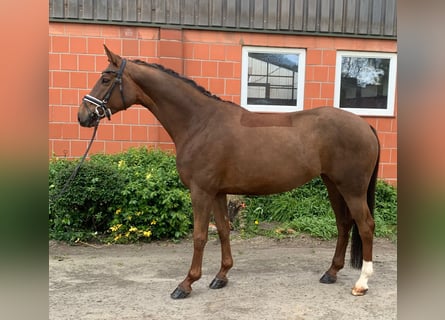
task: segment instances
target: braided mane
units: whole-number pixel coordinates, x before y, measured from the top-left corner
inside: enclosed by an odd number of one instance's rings
[[[183,76],[179,74],[175,71],[171,69],[167,68],[162,65],[154,63],[148,63],[144,61],[137,59],[138,60],[133,60],[131,61],[137,64],[142,65],[143,65],[157,69],[168,74],[185,82],[193,87],[203,94],[209,97],[219,101],[227,102],[232,103],[232,102],[224,100],[208,91],[203,87],[199,85],[193,80],[189,78]]]

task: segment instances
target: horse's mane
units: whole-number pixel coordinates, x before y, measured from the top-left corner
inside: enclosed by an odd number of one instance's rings
[[[131,61],[137,64],[142,65],[143,65],[155,68],[166,73],[187,83],[196,89],[203,94],[209,97],[219,101],[227,102],[232,103],[232,102],[224,100],[208,91],[203,87],[199,85],[193,80],[184,76],[181,75],[175,71],[171,69],[167,68],[162,65],[154,63],[148,63],[142,60],[136,59],[138,60],[133,60]]]

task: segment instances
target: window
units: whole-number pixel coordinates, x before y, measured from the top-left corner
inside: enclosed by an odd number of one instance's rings
[[[386,53],[358,52],[338,52],[337,57],[335,94],[334,99],[334,106],[364,116],[394,116],[394,111],[395,90],[396,72],[396,54]]]
[[[304,90],[304,79],[305,51],[300,49],[264,48],[266,47],[243,47],[242,56],[242,78],[241,105],[250,111],[261,112],[287,112],[301,110],[303,109]]]

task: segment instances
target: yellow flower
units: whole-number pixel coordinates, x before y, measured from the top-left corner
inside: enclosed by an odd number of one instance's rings
[[[146,176],[146,180],[149,180],[152,176],[152,174],[151,173],[147,173]]]
[[[143,214],[141,213],[143,212],[139,211],[134,214],[137,216],[139,216]]]
[[[129,232],[134,232],[138,230],[137,227],[132,226],[131,228],[130,226]]]
[[[120,160],[118,163],[118,168],[122,168],[125,164],[125,161],[124,160]]]
[[[118,241],[121,237],[123,235],[119,234],[114,238],[114,241]]]
[[[115,213],[117,216],[122,210],[120,208],[116,210]]]
[[[114,232],[118,230],[122,225],[123,224],[118,224],[113,226],[112,227],[111,225],[110,230]]]
[[[149,229],[148,231],[144,231],[143,234],[145,237],[150,237],[152,233]]]
[[[260,224],[259,223],[258,219],[257,221],[256,219],[254,223],[256,224],[254,225],[256,225]]]
[[[156,220],[152,220],[151,223],[151,225],[156,225],[157,221]]]

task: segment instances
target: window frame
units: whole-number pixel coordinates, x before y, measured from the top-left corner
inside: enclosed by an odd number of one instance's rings
[[[241,96],[241,106],[246,109],[253,112],[262,112],[266,113],[271,112],[277,113],[278,112],[291,112],[303,110],[304,106],[305,71],[306,67],[306,49],[300,48],[263,47],[257,46],[243,46],[242,49]],[[250,52],[261,53],[284,54],[295,54],[299,55],[298,60],[297,91],[296,104],[295,106],[275,105],[255,105],[247,103],[248,93],[248,69],[249,65],[248,61]]]
[[[334,107],[354,113],[361,116],[372,116],[395,117],[395,99],[396,85],[397,63],[397,53],[378,52],[358,51],[337,51],[336,64],[335,89],[334,94]],[[342,57],[351,57],[374,58],[389,59],[388,89],[387,98],[387,106],[385,109],[367,108],[346,108],[340,106],[341,77],[342,65]]]

